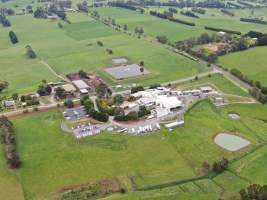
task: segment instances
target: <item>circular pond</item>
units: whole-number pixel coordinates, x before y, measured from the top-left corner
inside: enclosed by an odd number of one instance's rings
[[[250,143],[249,141],[238,136],[225,133],[220,133],[219,135],[218,133],[214,139],[214,142],[219,146],[229,151],[233,151],[231,152],[237,151],[249,145]]]

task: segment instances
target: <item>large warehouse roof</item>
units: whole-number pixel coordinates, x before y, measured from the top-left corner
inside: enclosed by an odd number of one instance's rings
[[[90,87],[82,80],[74,80],[76,81],[72,81],[75,86],[79,89],[81,90],[82,89],[87,89]]]

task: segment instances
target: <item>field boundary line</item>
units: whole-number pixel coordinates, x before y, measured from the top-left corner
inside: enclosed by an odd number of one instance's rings
[[[52,71],[52,75],[53,74],[58,78],[64,81],[68,82],[68,80],[64,77],[58,74],[48,63],[43,60],[41,60],[40,63],[44,65],[48,68],[51,73]]]

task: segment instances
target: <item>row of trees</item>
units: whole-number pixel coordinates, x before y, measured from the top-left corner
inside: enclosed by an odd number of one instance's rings
[[[27,103],[25,104],[28,106],[39,105],[40,103],[38,98],[34,95],[22,95],[20,98],[21,102]]]
[[[0,139],[2,144],[4,145],[5,155],[6,158],[8,163],[11,168],[19,168],[21,165],[20,157],[19,157],[16,146],[16,142],[15,129],[13,123],[10,121],[5,116],[1,116],[3,117],[0,117]]]
[[[115,2],[109,1],[111,2],[108,2],[109,7],[110,6],[123,8],[135,11],[138,11],[143,14],[145,11],[142,7],[143,6],[138,6],[132,5],[128,3],[120,2]]]
[[[241,80],[245,82],[251,86],[252,86],[252,89],[249,90],[250,94],[260,101],[262,103],[267,103],[267,87],[263,86],[262,85],[259,81],[254,81],[250,79],[241,72],[240,70],[236,69],[231,69],[231,74],[232,74]]]
[[[210,8],[224,8],[226,7],[225,3],[222,2],[218,0],[209,1],[211,0],[199,1],[193,1],[189,0],[181,1],[174,1],[162,2],[150,0],[147,1],[128,1],[127,4],[130,5],[138,7],[139,6],[160,6],[173,7],[177,7],[181,8],[190,7],[195,8],[193,7]],[[116,1],[119,2],[121,1]]]
[[[231,34],[235,34],[239,35],[243,34],[239,31],[232,30],[219,28],[205,26],[204,28],[207,30],[219,32],[223,32]]]
[[[258,19],[244,18],[240,18],[240,21],[245,22],[253,23],[267,25],[267,21],[261,20],[263,19]]]
[[[195,26],[195,23],[186,21],[184,20],[179,19],[175,18],[173,18],[173,14],[174,13],[165,11],[164,13],[160,13],[155,11],[150,11],[150,15],[158,17],[163,19],[167,19],[173,22],[184,24],[184,25]]]

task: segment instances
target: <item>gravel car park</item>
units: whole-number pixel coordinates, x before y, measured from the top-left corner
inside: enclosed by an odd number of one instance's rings
[[[63,114],[65,118],[66,119],[70,121],[73,121],[80,120],[80,119],[88,117],[87,113],[86,112],[84,107],[82,106],[80,107],[71,109],[67,109],[67,110],[63,112]]]

